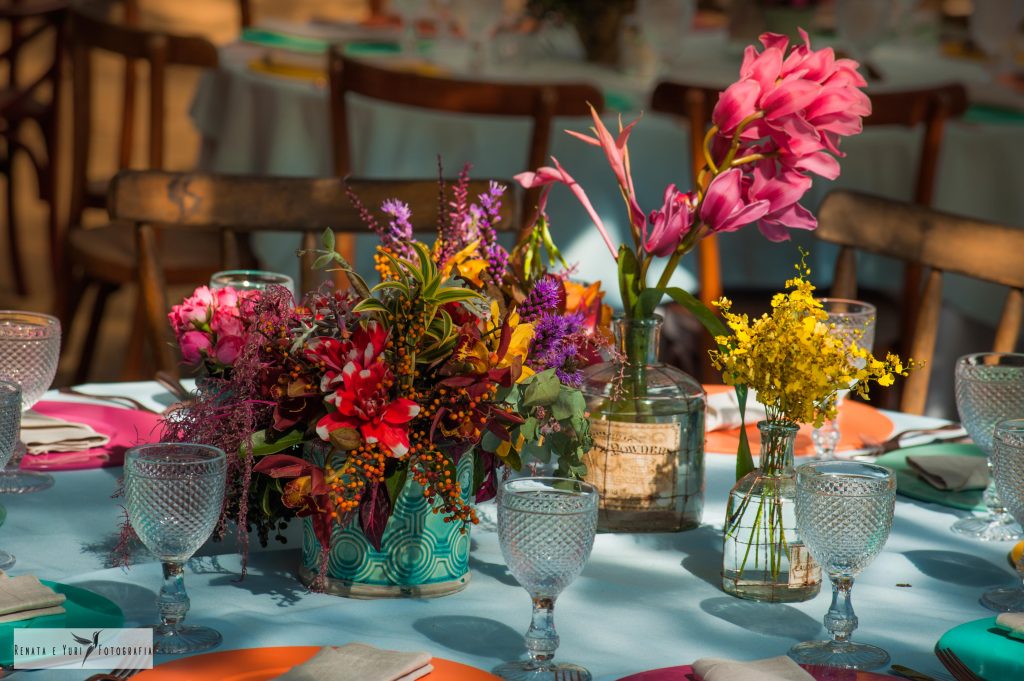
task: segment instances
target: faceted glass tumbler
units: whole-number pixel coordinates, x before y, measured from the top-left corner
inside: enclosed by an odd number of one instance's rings
[[[285,274],[260,270],[227,270],[214,273],[210,278],[209,287],[215,290],[230,287],[237,291],[248,290],[262,290],[274,285],[282,286],[295,293],[295,287],[293,279]]]
[[[207,445],[179,443],[154,443],[131,448],[126,454],[124,471],[126,507],[132,528],[146,546],[163,564],[164,583],[157,600],[161,623],[154,626],[154,651],[166,654],[190,653],[208,649],[221,643],[221,635],[211,628],[182,624],[190,605],[183,581],[183,564],[208,539],[220,517],[225,495],[226,459],[223,450]]]
[[[591,675],[585,668],[572,664],[554,662],[554,656],[560,640],[554,626],[553,611],[556,598],[581,572],[591,552],[597,527],[598,493],[595,487],[581,481],[559,478],[522,478],[507,481],[501,486],[498,501],[498,525],[500,546],[510,572],[531,596],[533,607],[531,624],[525,638],[529,659],[505,663],[494,670],[498,676],[513,681],[590,681]]]
[[[61,341],[61,330],[59,321],[52,316],[35,312],[4,310],[0,312],[0,380],[12,381],[20,386],[22,394],[22,409],[27,410],[36,404],[52,384],[58,365]],[[40,491],[53,485],[53,478],[49,474],[18,470],[26,451],[24,443],[19,443],[5,470],[0,473],[0,493],[26,493]]]
[[[885,545],[891,529],[895,503],[896,481],[894,472],[878,465],[849,461],[807,463],[797,469],[796,521],[801,538],[814,558],[829,576],[833,586],[833,600],[823,622],[832,640],[802,642],[790,649],[789,656],[799,663],[863,670],[881,667],[889,661],[889,656],[882,648],[850,641],[858,622],[850,599],[854,578],[875,559]]]
[[[994,444],[989,458],[992,470],[993,480],[999,496],[1008,512],[1020,523],[1024,523],[1024,418],[1005,420],[997,424],[994,430]],[[1019,579],[1017,585],[991,589],[985,592],[981,599],[983,605],[998,612],[1024,612],[1024,556],[1018,558],[1015,564]]]
[[[1024,354],[1012,353],[977,353],[964,356],[957,361],[955,373],[955,392],[957,408],[963,426],[974,442],[988,455],[992,452],[994,428],[999,421],[1024,416]],[[964,518],[953,524],[952,528],[955,532],[978,539],[992,541],[1018,540],[1023,536],[1021,527],[1005,509],[994,484],[990,483],[984,494],[984,501],[988,510],[987,515]]]

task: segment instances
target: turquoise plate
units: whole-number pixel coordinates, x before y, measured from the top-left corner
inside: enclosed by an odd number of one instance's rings
[[[908,456],[947,455],[966,455],[984,457],[984,452],[974,444],[952,443],[939,443],[899,449],[876,458],[876,462],[895,471],[897,476],[898,493],[911,498],[959,509],[983,512],[986,508],[982,501],[983,490],[975,490],[956,492],[950,492],[937,489],[920,479],[905,461]]]
[[[990,617],[957,626],[943,634],[936,645],[936,649],[949,649],[969,667],[986,681],[1005,681],[1024,678],[1024,641],[1009,637],[1007,631],[995,625],[996,617]]]
[[[60,583],[44,580],[40,580],[44,584],[67,597],[63,605],[66,611],[62,614],[39,617],[32,619],[0,624],[0,665],[9,666],[13,664],[14,630],[20,628],[83,628],[102,629],[117,628],[123,625],[124,617],[120,608],[110,600],[91,591]]]

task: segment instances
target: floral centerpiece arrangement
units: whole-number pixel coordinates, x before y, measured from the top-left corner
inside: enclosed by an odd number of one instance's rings
[[[306,567],[321,589],[330,575],[349,580],[331,555],[332,547],[356,536],[377,554],[387,553],[389,518],[419,509],[427,515],[444,537],[411,550],[406,536],[395,538],[402,548],[383,571],[441,545],[468,549],[465,527],[478,521],[471,500],[482,501],[495,495],[499,466],[519,469],[525,460],[551,461],[559,475],[577,477],[585,473],[581,458],[591,445],[581,385],[583,368],[599,359],[604,340],[599,287],[580,287],[545,263],[545,250],[558,254],[542,231],[515,252],[516,263],[495,237],[504,187],[495,182],[473,201],[468,194],[468,167],[449,190],[440,184],[441,217],[433,247],[414,239],[409,207],[398,199],[384,202],[377,217],[351,194],[365,221],[381,238],[374,258],[381,282],[371,288],[334,249],[333,232],[326,232],[316,265],[342,268],[352,285],[350,290],[322,289],[294,305],[289,292],[279,286],[238,298],[230,324],[222,317],[233,292],[210,293],[203,287],[170,313],[185,360],[214,369],[201,383],[196,399],[170,418],[168,429],[171,439],[212,443],[236,454],[230,466],[227,518],[237,521],[242,542],[250,525],[259,527],[263,541],[293,515],[306,518]],[[414,564],[410,579],[432,580],[429,569]],[[466,556],[438,561],[465,571]],[[219,351],[226,338],[242,338],[233,352]]]
[[[703,146],[706,163],[688,192],[669,184],[660,207],[647,211],[640,206],[634,186],[628,142],[637,120],[612,133],[594,112],[592,135],[569,133],[603,152],[613,172],[625,203],[631,240],[616,246],[582,188],[559,162],[516,176],[524,187],[545,187],[537,220],[543,224],[546,195],[554,183],[567,186],[583,205],[617,263],[619,288],[625,310],[617,327],[619,354],[613,365],[590,370],[584,389],[591,410],[595,449],[588,462],[593,482],[600,485],[606,529],[681,529],[699,523],[703,446],[703,393],[697,382],[657,364],[653,353],[659,328],[653,312],[666,295],[693,312],[714,337],[729,335],[721,320],[695,297],[667,283],[682,257],[709,235],[733,232],[755,222],[767,240],[788,240],[790,229],[815,229],[817,219],[798,202],[812,184],[812,174],[834,180],[839,174],[840,139],[859,132],[871,108],[856,61],[836,58],[831,48],[813,50],[804,31],[802,42],[791,46],[787,37],[769,33],[761,36],[762,49],[747,47],[737,81],[720,94]],[[738,479],[754,468],[748,442],[742,436],[736,470]],[[651,479],[650,486],[638,491],[636,479]],[[742,410],[746,387],[737,385]],[[659,263],[663,263],[659,278],[651,285]],[[612,513],[620,514],[620,524],[611,520]],[[667,522],[651,522],[657,515]]]
[[[795,481],[793,466],[794,442],[800,424],[819,425],[837,415],[837,394],[848,389],[867,400],[871,384],[886,387],[893,384],[897,376],[906,376],[913,365],[890,353],[882,360],[860,345],[856,332],[836,333],[809,280],[810,270],[801,262],[796,277],[786,282],[787,292],[773,296],[770,313],[750,321],[747,316],[730,312],[731,302],[725,298],[718,302],[731,334],[717,336],[718,349],[711,352],[712,361],[728,385],[742,385],[756,392],[756,399],[765,406],[766,419],[758,424],[761,437],[761,455],[758,468],[740,479],[730,493],[724,529],[723,589],[734,596],[763,601],[805,601],[820,590],[821,572],[797,536],[794,513]]]

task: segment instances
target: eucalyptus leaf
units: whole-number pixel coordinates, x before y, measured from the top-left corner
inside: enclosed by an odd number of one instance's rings
[[[533,379],[526,388],[522,402],[525,407],[547,406],[551,405],[558,399],[562,386],[555,373],[555,369],[549,369],[535,375]]]

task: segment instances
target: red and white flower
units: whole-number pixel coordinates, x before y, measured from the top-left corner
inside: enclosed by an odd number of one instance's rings
[[[420,412],[420,407],[415,401],[404,398],[391,399],[391,391],[394,380],[391,370],[381,358],[377,358],[373,363],[366,367],[355,361],[348,362],[341,372],[336,390],[325,397],[325,401],[337,409],[321,418],[317,425],[316,431],[320,438],[326,441],[330,439],[330,433],[339,428],[356,428],[367,443],[380,443],[394,457],[403,457],[409,449],[408,423]]]

